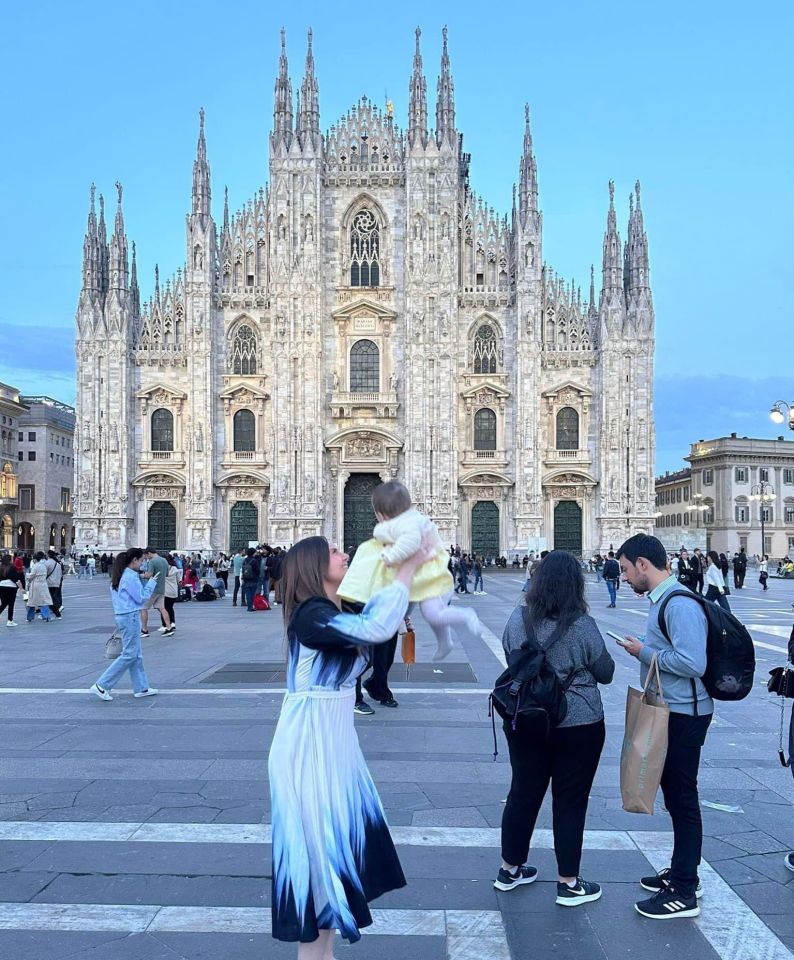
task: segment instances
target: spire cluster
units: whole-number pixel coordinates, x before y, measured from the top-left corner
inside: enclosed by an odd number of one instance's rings
[[[193,168],[192,207],[193,214],[202,218],[205,222],[211,215],[211,201],[210,170],[208,162],[204,128],[205,118],[205,113],[202,107],[199,113],[200,121],[196,157]]]

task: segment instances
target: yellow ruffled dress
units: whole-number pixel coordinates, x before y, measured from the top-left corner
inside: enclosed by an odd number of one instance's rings
[[[393,582],[398,567],[387,567],[380,557],[384,547],[377,539],[373,538],[359,545],[352,562],[338,590],[338,595],[343,598],[365,604],[374,593]],[[454,586],[453,578],[448,569],[449,555],[444,549],[439,549],[438,553],[419,568],[413,579],[409,597],[411,602],[418,602],[435,597],[441,597],[452,591]]]

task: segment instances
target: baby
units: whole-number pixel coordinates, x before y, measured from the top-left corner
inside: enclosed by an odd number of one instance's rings
[[[410,601],[419,602],[421,611],[436,636],[437,649],[432,660],[441,661],[453,650],[451,627],[465,627],[474,637],[480,637],[482,628],[476,613],[468,608],[461,609],[449,607],[454,582],[448,569],[449,556],[444,547],[434,523],[414,508],[407,487],[398,481],[389,481],[378,486],[373,492],[372,503],[378,522],[373,531],[374,539],[360,546],[338,591],[339,596],[365,604],[375,591],[393,580],[394,569],[419,549],[425,536],[433,540],[437,553],[416,572],[410,591]]]

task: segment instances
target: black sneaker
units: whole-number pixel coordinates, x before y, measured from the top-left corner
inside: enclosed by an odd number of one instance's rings
[[[499,869],[497,878],[493,883],[494,888],[503,891],[509,891],[519,886],[533,883],[537,879],[538,873],[537,868],[525,865],[518,867],[513,874],[503,868]]]
[[[361,700],[356,702],[354,706],[354,713],[361,715],[373,715],[375,712],[373,708],[365,701]]]
[[[670,868],[665,868],[654,876],[643,877],[640,882],[642,888],[653,893],[657,893],[663,889],[666,889],[669,885]],[[699,878],[697,884],[695,893],[696,899],[700,899],[704,895]],[[794,866],[790,867],[794,872]]]
[[[579,877],[574,887],[570,887],[567,883],[557,883],[557,891],[556,904],[569,907],[599,900],[602,895],[601,887],[597,883],[586,881]]]
[[[173,626],[167,629],[166,629],[162,635],[164,637],[169,636],[173,636],[176,630],[175,626]]]
[[[674,887],[667,885],[648,900],[635,903],[635,910],[642,915],[650,919],[691,918],[700,916],[700,908],[695,895],[686,898],[677,893]]]
[[[150,631],[141,629],[140,634],[141,637],[149,637],[149,632]]]
[[[786,868],[790,871],[794,872],[794,853],[788,853],[784,858],[784,864]]]

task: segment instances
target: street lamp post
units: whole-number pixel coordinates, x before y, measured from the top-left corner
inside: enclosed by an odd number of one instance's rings
[[[781,400],[774,403],[770,411],[770,418],[773,423],[780,425],[787,419],[790,430],[794,431],[794,403],[790,404],[785,401]]]
[[[751,490],[750,499],[759,503],[761,534],[761,549],[760,554],[762,558],[766,555],[765,544],[765,505],[774,499],[774,489],[770,483],[766,480],[762,480],[757,483],[752,485]]]

